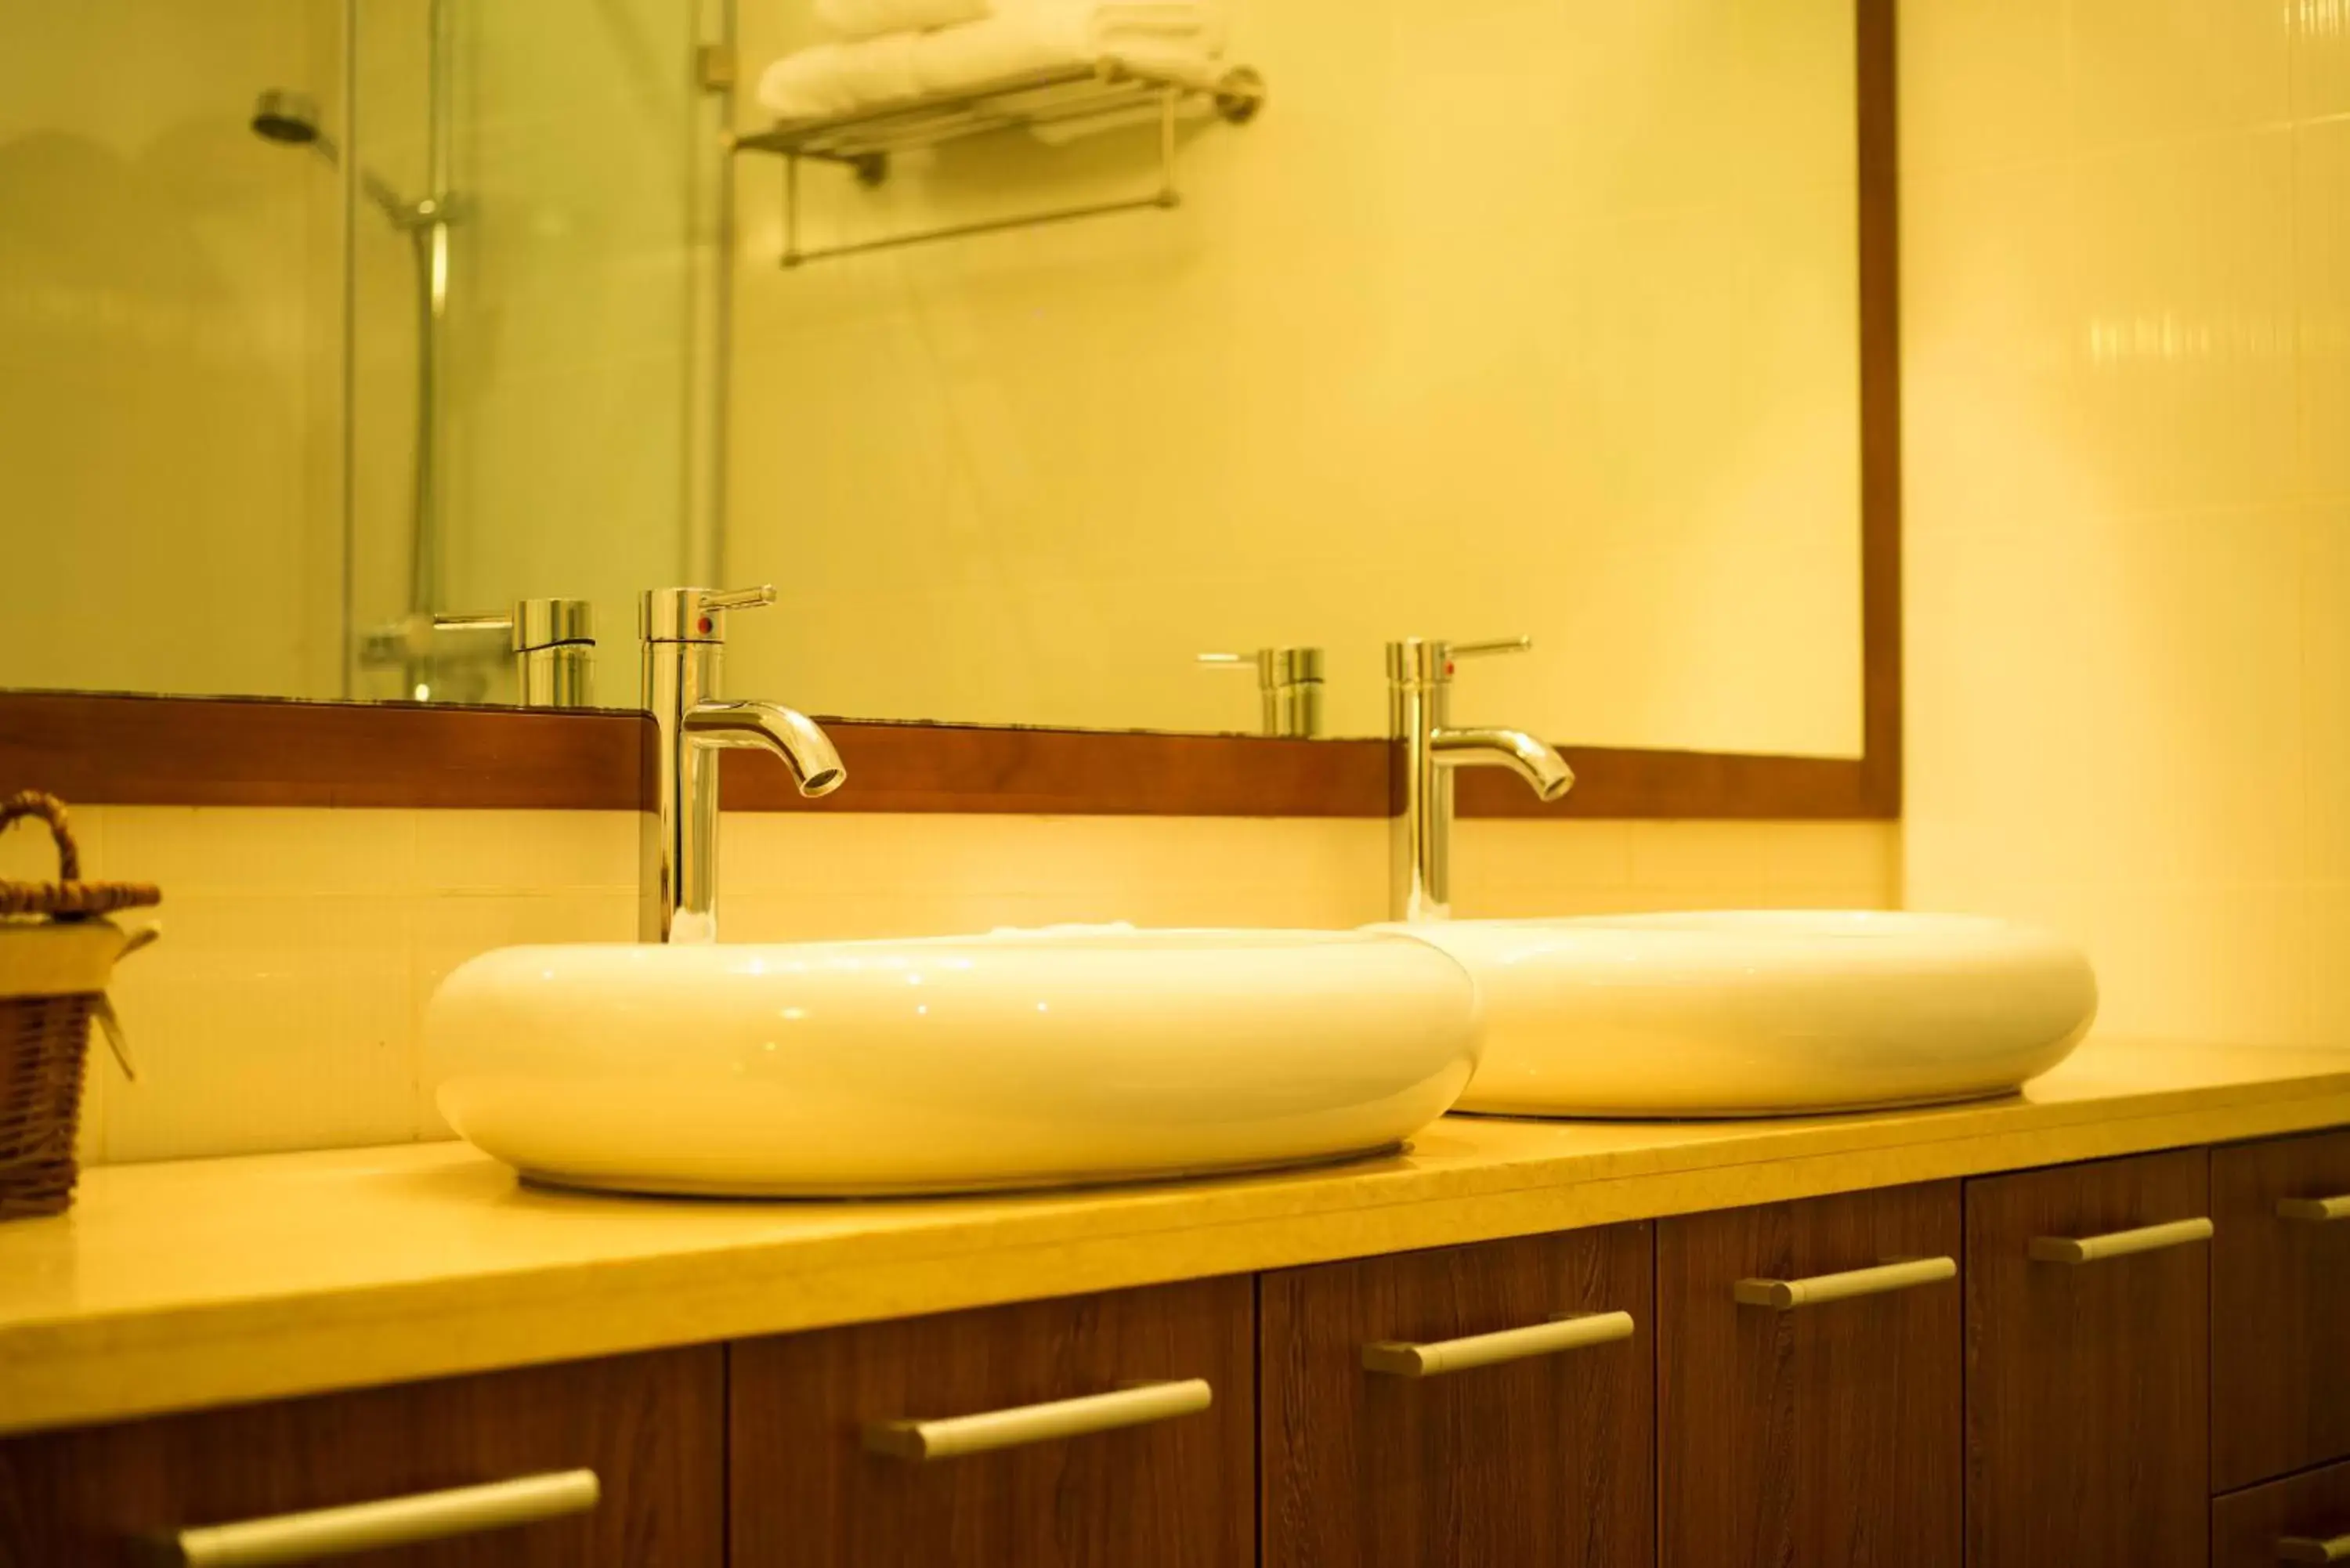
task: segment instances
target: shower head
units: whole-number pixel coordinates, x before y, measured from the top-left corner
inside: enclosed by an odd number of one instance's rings
[[[250,125],[255,134],[273,142],[293,146],[317,145],[323,142],[315,99],[307,95],[286,89],[265,89],[257,99]],[[331,143],[324,144],[327,151],[331,151]]]
[[[255,135],[276,145],[308,149],[332,165],[340,166],[338,144],[321,129],[317,101],[310,95],[292,89],[268,88],[258,96],[249,125]],[[362,167],[357,176],[369,199],[384,213],[396,228],[416,231],[434,222],[445,222],[444,202],[414,201],[406,197],[373,171]]]

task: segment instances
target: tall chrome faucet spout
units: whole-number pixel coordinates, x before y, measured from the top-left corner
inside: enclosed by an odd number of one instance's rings
[[[704,701],[684,714],[684,730],[697,743],[723,748],[764,750],[785,762],[802,795],[815,798],[833,793],[846,781],[846,770],[828,735],[816,722],[797,711],[773,703],[752,701]]]
[[[1572,770],[1555,749],[1525,732],[1501,728],[1445,728],[1433,731],[1428,742],[1440,766],[1492,765],[1508,768],[1533,788],[1539,799],[1547,802],[1561,798],[1572,789],[1575,781]]]
[[[646,817],[640,882],[639,937],[650,941],[678,943],[715,941],[720,753],[730,748],[764,750],[787,764],[803,796],[827,795],[846,782],[846,769],[823,728],[800,711],[770,702],[721,701],[716,696],[727,613],[773,603],[774,589],[764,587],[728,593],[693,587],[647,593],[642,607],[644,701],[659,727],[658,810]]]
[[[1574,786],[1574,774],[1557,751],[1527,732],[1511,729],[1455,727],[1450,723],[1450,692],[1456,664],[1460,658],[1528,650],[1531,639],[1522,638],[1489,643],[1460,644],[1410,639],[1388,645],[1391,734],[1396,742],[1401,810],[1391,826],[1390,919],[1401,921],[1442,920],[1450,916],[1450,836],[1453,815],[1453,769],[1464,766],[1494,766],[1511,769],[1545,802],[1559,799]]]

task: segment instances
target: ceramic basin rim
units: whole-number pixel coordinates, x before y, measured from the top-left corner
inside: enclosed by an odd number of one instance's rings
[[[767,1194],[1003,1189],[1285,1165],[1395,1146],[1441,1115],[1466,1085],[1482,1039],[1477,986],[1459,961],[1408,939],[1362,932],[1211,930],[1024,932],[892,941],[667,948],[624,944],[504,949],[462,965],[436,992],[426,1020],[442,1111],[454,1128],[496,1158],[573,1184]]]

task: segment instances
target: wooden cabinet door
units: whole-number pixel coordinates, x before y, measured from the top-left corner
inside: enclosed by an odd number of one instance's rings
[[[2280,1563],[2350,1563],[2350,1464],[2339,1464],[2223,1496],[2211,1505],[2212,1568],[2272,1568]]]
[[[2211,1210],[2217,1231],[2211,1244],[2212,1337],[2212,1484],[2224,1491],[2350,1455],[2350,1131],[2220,1147],[2211,1154]]]
[[[1651,1239],[1646,1223],[1288,1270],[1263,1276],[1260,1324],[1263,1563],[1265,1568],[1642,1568],[1653,1560]]]
[[[730,1536],[733,1568],[1245,1568],[1253,1556],[1253,1281],[1243,1276],[749,1341],[731,1347]]]
[[[1968,1527],[1969,1568],[2200,1568],[2207,1557],[2210,1257],[2195,1223],[2209,1220],[2208,1154],[2195,1149],[1976,1179],[1967,1186]]]
[[[1665,1568],[1798,1565],[1802,1568],[1957,1568],[1960,1538],[1960,1299],[1956,1279],[1961,1222],[1959,1186],[1946,1182],[1671,1219],[1658,1225],[1659,1562]]]
[[[0,1440],[0,1564],[7,1568],[109,1568],[146,1560],[140,1546],[193,1526],[229,1525],[356,1504],[402,1501],[411,1529],[438,1492],[521,1480],[541,1507],[575,1507],[588,1496],[576,1472],[593,1471],[592,1507],[360,1556],[367,1568],[722,1568],[723,1546],[723,1350],[712,1346],[183,1415]]]

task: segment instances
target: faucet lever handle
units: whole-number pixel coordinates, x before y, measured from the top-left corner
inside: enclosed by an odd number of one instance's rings
[[[1253,671],[1261,687],[1270,690],[1288,680],[1285,670],[1292,649],[1265,648],[1244,652],[1202,652],[1196,656],[1196,664],[1204,669]]]
[[[1448,645],[1447,651],[1451,659],[1481,657],[1530,652],[1534,645],[1531,636],[1522,636],[1513,638]]]
[[[700,642],[716,644],[724,642],[723,615],[730,610],[757,608],[775,603],[777,595],[772,584],[749,588],[723,590],[693,587],[649,590],[640,600],[639,632],[645,640],[654,642]]]
[[[754,587],[727,590],[702,590],[698,593],[697,608],[704,612],[718,612],[769,607],[776,601],[777,591],[773,585],[762,585]]]

